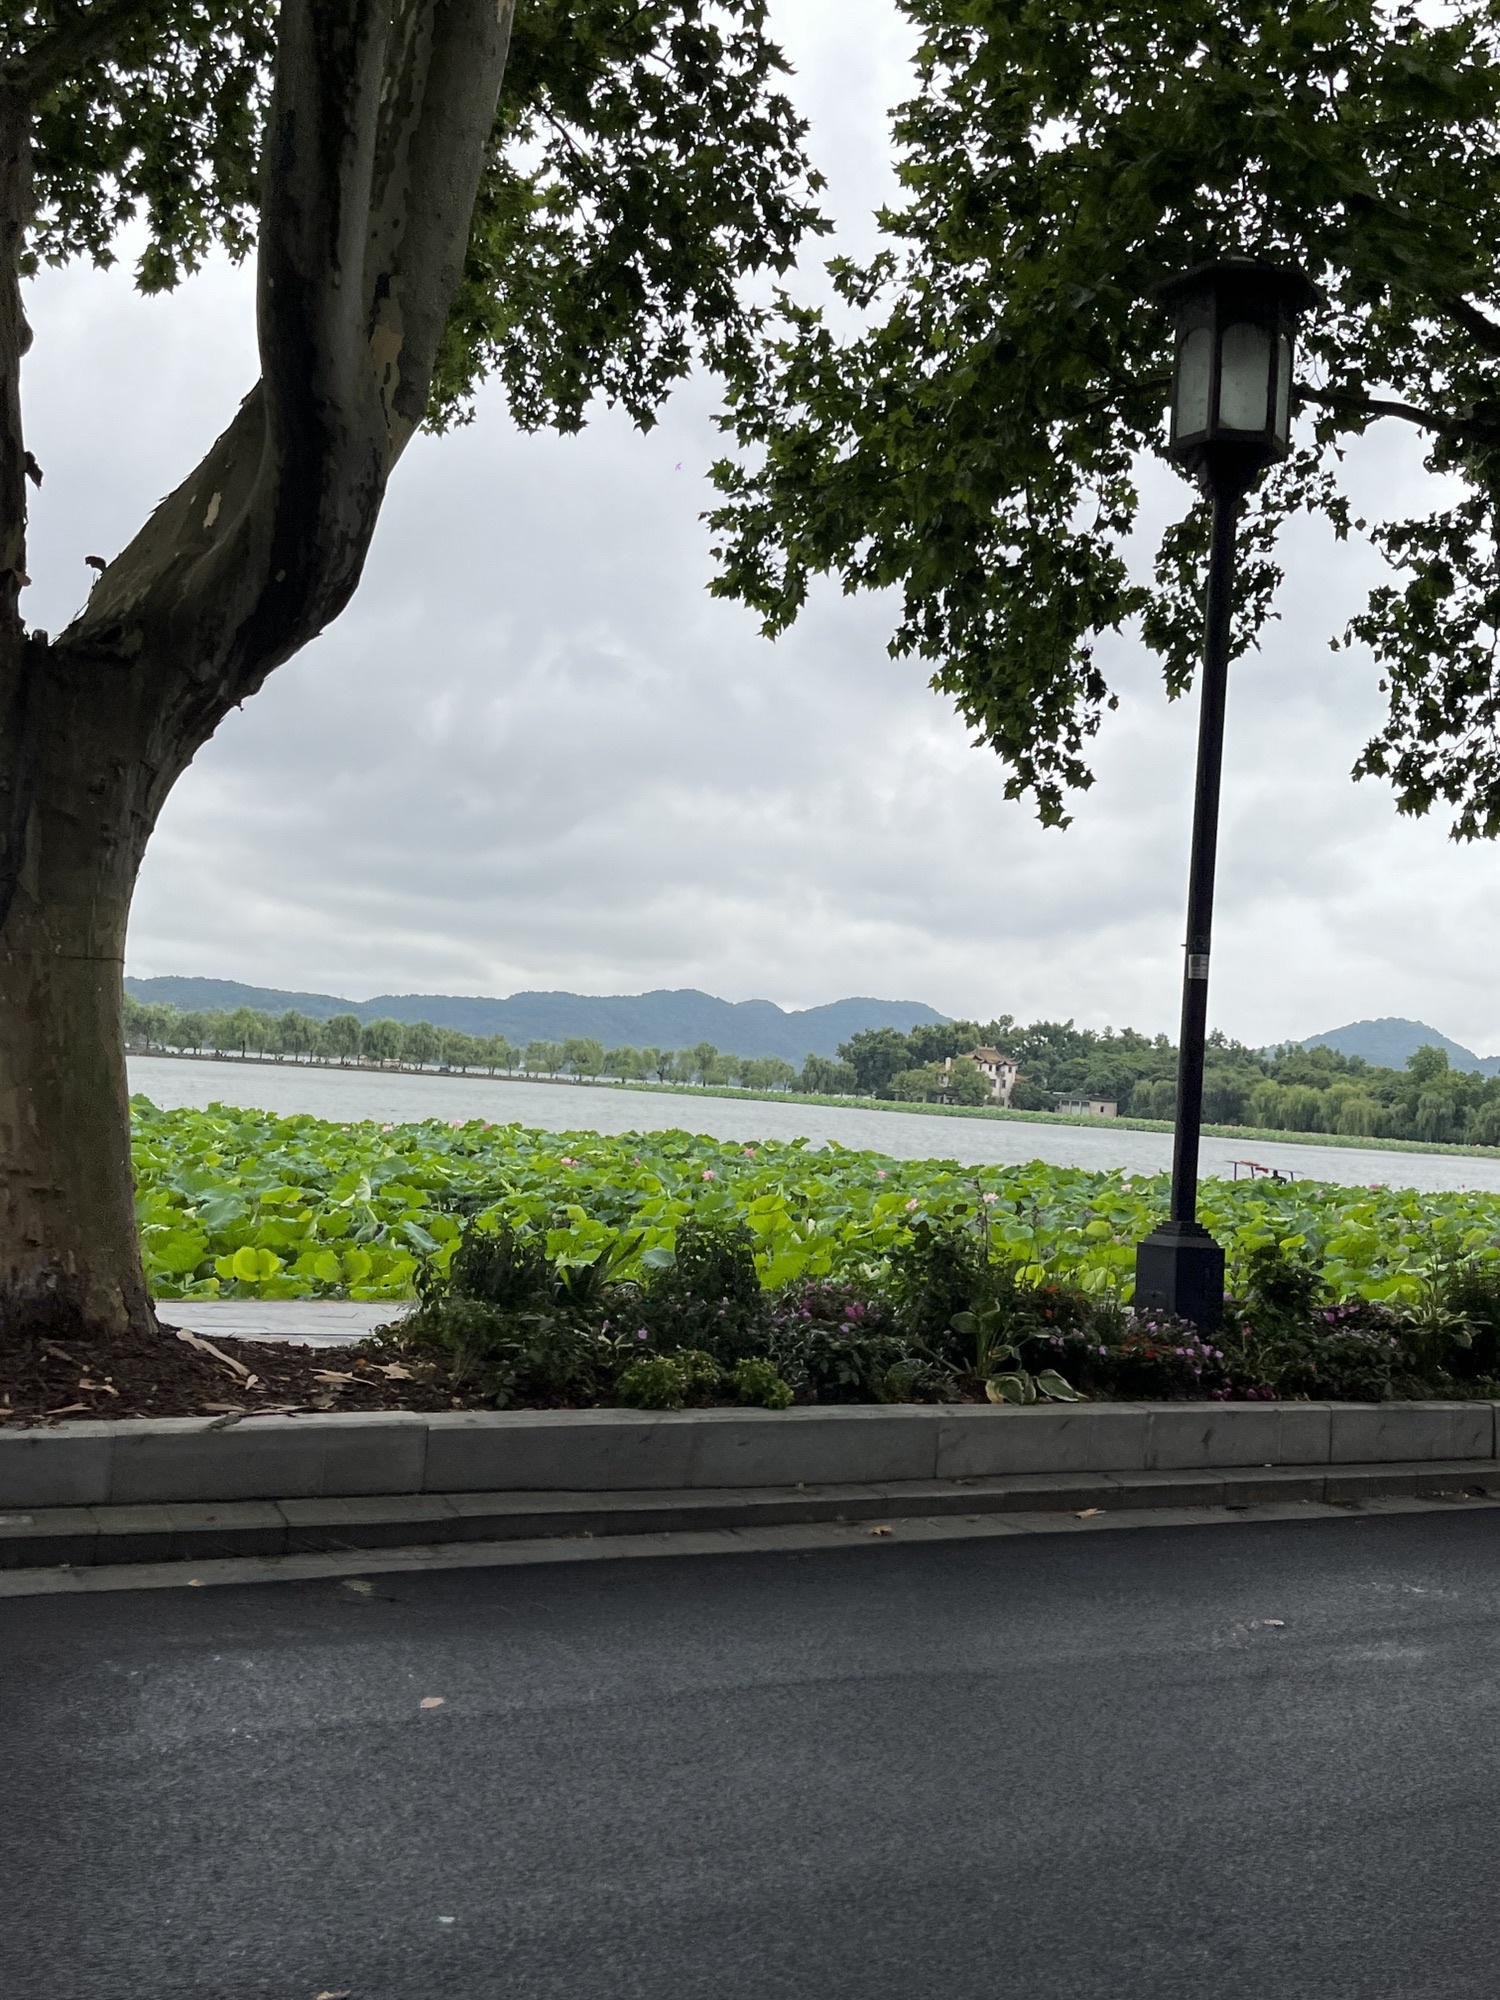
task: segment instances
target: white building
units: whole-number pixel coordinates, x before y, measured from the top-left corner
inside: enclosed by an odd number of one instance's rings
[[[1113,1117],[1118,1115],[1118,1102],[1074,1094],[1059,1096],[1056,1108],[1058,1113],[1078,1116]]]
[[[977,1048],[966,1052],[967,1059],[973,1061],[990,1084],[991,1098],[1002,1106],[1009,1106],[1016,1081],[1019,1076],[1019,1067],[1015,1060],[991,1048]],[[943,1062],[944,1071],[951,1071],[955,1058],[948,1057]]]

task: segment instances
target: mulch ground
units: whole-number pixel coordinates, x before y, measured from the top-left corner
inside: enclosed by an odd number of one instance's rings
[[[440,1366],[363,1353],[352,1347],[310,1349],[283,1343],[207,1340],[163,1326],[162,1333],[95,1345],[85,1340],[29,1339],[0,1349],[0,1422],[26,1426],[75,1420],[138,1417],[216,1416],[230,1422],[243,1415],[389,1410],[427,1411],[491,1407],[483,1396],[455,1389]]]

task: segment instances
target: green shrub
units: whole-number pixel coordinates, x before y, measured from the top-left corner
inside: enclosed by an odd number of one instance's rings
[[[772,1410],[788,1408],[793,1399],[793,1391],[770,1360],[759,1357],[747,1357],[740,1360],[731,1372],[730,1381],[738,1401]]]
[[[485,1228],[471,1219],[449,1264],[446,1285],[440,1288],[429,1281],[428,1292],[469,1299],[513,1311],[552,1300],[553,1274],[542,1238],[520,1232],[503,1219]]]
[[[914,1358],[908,1342],[897,1333],[891,1307],[882,1298],[865,1296],[852,1285],[819,1280],[788,1287],[771,1302],[766,1352],[782,1376],[796,1391],[813,1395],[819,1402],[860,1402],[870,1400],[890,1370]],[[925,1378],[929,1358],[922,1358],[905,1381],[910,1388]],[[904,1392],[890,1400],[914,1400]]]
[[[639,1319],[658,1350],[703,1349],[725,1366],[765,1349],[769,1322],[769,1305],[755,1261],[755,1238],[744,1224],[712,1224],[687,1221],[679,1225],[673,1262],[652,1274],[639,1301]]]
[[[743,1403],[778,1409],[792,1402],[945,1402],[980,1396],[1019,1401],[1076,1394],[1140,1398],[1306,1397],[1374,1401],[1401,1396],[1484,1394],[1500,1374],[1500,1262],[1440,1262],[1394,1306],[1329,1293],[1323,1265],[1297,1240],[1262,1242],[1239,1258],[1224,1331],[1206,1336],[1184,1323],[1134,1315],[1114,1295],[1061,1281],[1035,1282],[1037,1268],[991,1256],[991,1232],[983,1217],[941,1224],[919,1219],[891,1257],[888,1280],[801,1280],[770,1296],[761,1287],[752,1234],[741,1225],[681,1223],[676,1257],[641,1280],[618,1282],[611,1274],[641,1239],[619,1235],[592,1263],[549,1261],[542,1232],[491,1217],[467,1224],[445,1278],[434,1254],[419,1309],[377,1336],[379,1349],[419,1353],[440,1363],[453,1384],[499,1405],[609,1405],[672,1409],[729,1395]]]
[[[872,1373],[869,1385],[871,1399],[880,1404],[941,1403],[956,1400],[951,1375],[924,1357],[908,1353],[901,1355]]]
[[[1306,1326],[1324,1290],[1321,1274],[1311,1261],[1279,1243],[1256,1247],[1245,1260],[1242,1285],[1243,1301],[1250,1316],[1262,1326],[1271,1323]]]
[[[977,1310],[990,1304],[997,1278],[989,1263],[987,1237],[972,1227],[938,1227],[920,1220],[912,1228],[908,1241],[893,1248],[889,1261],[889,1280],[899,1331],[910,1340],[945,1358],[952,1347],[951,1324],[956,1315]]]
[[[1470,1337],[1467,1347],[1456,1346],[1444,1357],[1448,1368],[1455,1374],[1470,1380],[1500,1377],[1500,1265],[1467,1259],[1448,1272],[1440,1285],[1440,1300],[1445,1309],[1465,1325]]]
[[[1432,1388],[1415,1385],[1412,1353],[1403,1343],[1399,1316],[1385,1308],[1361,1300],[1320,1308],[1299,1320],[1285,1313],[1278,1317],[1254,1313],[1231,1324],[1219,1337],[1234,1393],[1326,1400],[1382,1401],[1398,1395],[1432,1393]]]
[[[380,1352],[419,1353],[442,1362],[454,1387],[476,1386],[499,1408],[516,1401],[592,1402],[608,1394],[619,1366],[619,1346],[598,1331],[556,1313],[537,1310],[516,1310],[471,1298],[453,1297],[432,1300],[405,1317],[377,1330],[369,1346]]]
[[[681,1409],[685,1403],[687,1386],[684,1372],[673,1355],[652,1355],[633,1363],[622,1372],[616,1383],[616,1399],[625,1406],[652,1409]]]
[[[681,1409],[689,1399],[700,1400],[720,1387],[723,1373],[712,1355],[694,1349],[645,1356],[626,1367],[617,1379],[615,1390],[617,1401],[631,1407],[666,1410]]]

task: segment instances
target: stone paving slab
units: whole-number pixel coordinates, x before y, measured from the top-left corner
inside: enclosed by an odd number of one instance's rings
[[[158,1301],[158,1316],[167,1325],[192,1331],[207,1339],[226,1338],[251,1341],[283,1341],[315,1348],[342,1347],[362,1339],[411,1308],[412,1301],[197,1299]]]

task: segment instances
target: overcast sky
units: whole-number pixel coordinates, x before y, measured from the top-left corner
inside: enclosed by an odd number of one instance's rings
[[[224,725],[169,801],[142,875],[130,937],[130,972],[206,974],[363,997],[385,990],[493,993],[550,986],[603,994],[679,985],[799,1007],[853,994],[922,999],[952,1014],[1060,1017],[1176,1032],[1195,703],[1166,704],[1154,666],[1130,636],[1104,649],[1124,700],[1097,742],[1097,782],[1065,832],[1040,831],[916,666],[887,658],[890,605],[822,591],[791,635],[772,646],[742,609],[708,600],[712,382],[688,384],[648,438],[606,411],[577,439],[520,436],[493,394],[464,433],[415,442],[398,470],[359,594],[342,620]],[[1418,1016],[1485,1053],[1500,1049],[1500,854],[1450,843],[1444,822],[1398,822],[1387,791],[1347,775],[1382,709],[1369,660],[1326,648],[1381,566],[1309,524],[1289,537],[1282,615],[1261,652],[1236,668],[1230,706],[1212,1016],[1228,1033],[1259,1044],[1382,1013]],[[31,442],[47,476],[35,506],[28,616],[56,630],[85,593],[85,554],[114,555],[221,428],[255,375],[249,272],[214,268],[169,300],[140,301],[126,276],[71,269],[31,287],[35,342],[24,379]],[[869,243],[869,211],[890,191],[885,109],[907,89],[906,38],[890,0],[781,0],[777,14],[846,248]],[[1413,439],[1399,434],[1370,442],[1349,473],[1363,507],[1399,509],[1422,478]],[[1162,472],[1147,497],[1153,524],[1180,506],[1181,489]]]

